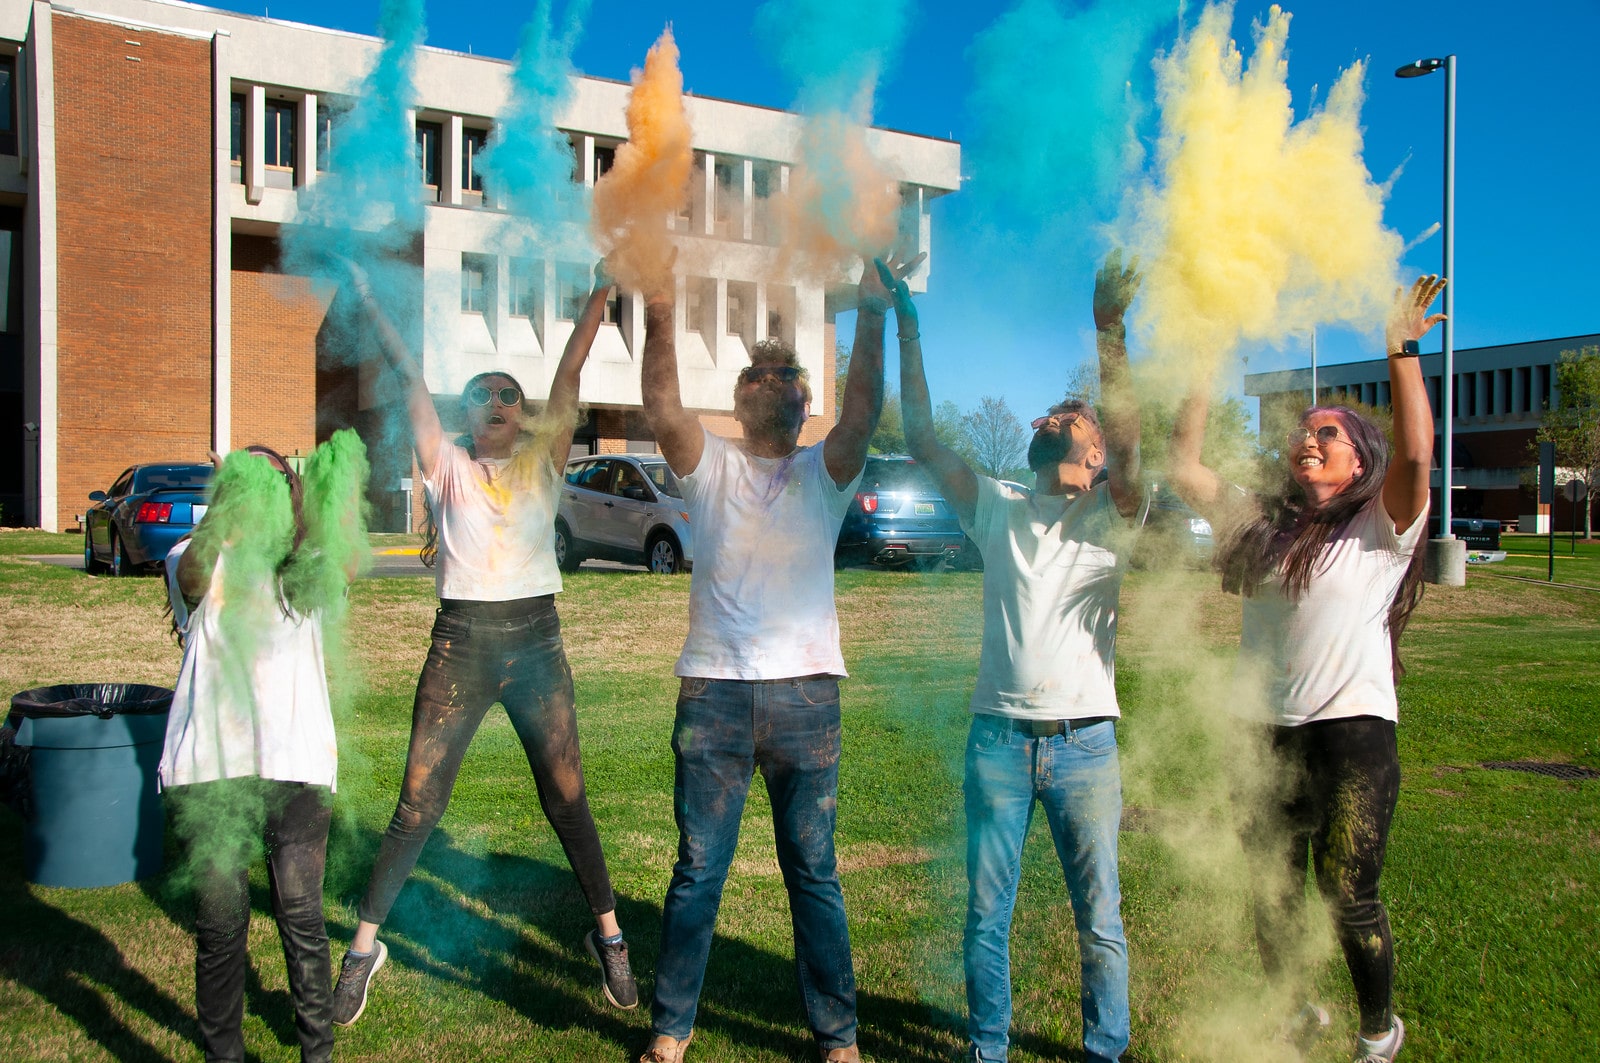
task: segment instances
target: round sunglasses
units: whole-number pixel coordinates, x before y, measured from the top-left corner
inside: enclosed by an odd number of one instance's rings
[[[1292,449],[1301,445],[1314,436],[1319,446],[1325,446],[1336,441],[1354,447],[1353,442],[1340,436],[1338,426],[1329,424],[1321,426],[1314,431],[1301,426],[1291,429],[1287,434],[1288,445]]]
[[[468,389],[465,396],[468,403],[479,407],[488,406],[492,398],[497,398],[499,405],[506,407],[517,406],[522,400],[522,394],[518,388],[511,386],[492,389],[479,385]]]

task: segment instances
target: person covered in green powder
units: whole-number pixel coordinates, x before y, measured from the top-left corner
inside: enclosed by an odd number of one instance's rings
[[[273,911],[281,938],[303,1060],[312,1063],[333,1058],[331,962],[323,906],[324,866],[337,768],[337,747],[324,660],[324,632],[342,617],[345,590],[366,550],[363,502],[367,465],[361,441],[351,432],[340,432],[312,456],[304,484],[282,456],[267,447],[253,446],[218,461],[207,512],[192,536],[177,543],[167,558],[174,625],[185,647],[157,775],[186,850],[186,870],[196,897],[196,1007],[205,1059],[231,1062],[245,1059],[242,1025],[250,911],[248,865],[264,847]]]
[[[418,465],[431,509],[424,560],[436,564],[440,604],[415,697],[410,742],[400,795],[358,910],[359,923],[335,988],[335,1024],[351,1025],[364,1011],[372,978],[385,963],[388,947],[376,936],[447,805],[464,756],[491,704],[503,705],[528,757],[543,812],[557,834],[597,924],[583,943],[600,968],[602,993],[613,1006],[633,1009],[639,998],[597,829],[587,799],[579,745],[572,675],[564,651],[553,595],[563,587],[554,550],[554,521],[562,473],[576,425],[580,372],[599,327],[611,286],[597,266],[595,285],[556,368],[544,409],[534,416],[516,379],[504,372],[481,373],[468,380],[462,397],[469,435],[462,441],[447,440],[418,361],[376,302],[364,270],[348,261],[346,267],[385,356],[405,385]]]

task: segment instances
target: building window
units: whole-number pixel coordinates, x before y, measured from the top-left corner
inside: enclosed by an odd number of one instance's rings
[[[761,243],[776,243],[776,227],[772,216],[771,200],[780,190],[781,175],[778,163],[757,161],[752,164],[752,239]]]
[[[236,93],[230,96],[230,159],[233,164],[242,166],[244,151],[244,121],[246,102],[245,95]]]
[[[1530,412],[1534,409],[1533,402],[1531,372],[1531,367],[1523,366],[1516,368],[1516,390],[1520,395],[1521,399],[1518,412]]]
[[[315,167],[318,172],[327,172],[331,166],[331,154],[333,119],[332,109],[325,104],[318,102],[316,113]]]
[[[417,121],[415,130],[417,157],[423,184],[437,190],[440,183],[442,128],[441,123]]]
[[[485,256],[464,254],[462,258],[461,291],[461,312],[484,314],[488,307],[490,264],[492,260]]]
[[[620,325],[622,320],[622,298],[619,287],[613,286],[606,301],[602,320],[603,324]]]
[[[589,271],[582,266],[570,264],[558,264],[557,269],[558,299],[557,306],[557,319],[565,321],[576,321],[581,316],[589,291]]]
[[[509,312],[512,317],[535,318],[540,310],[538,275],[542,273],[542,264],[522,259],[512,259],[510,276]]]
[[[293,170],[295,163],[295,130],[297,105],[292,102],[277,100],[266,101],[264,120],[264,165],[270,168]]]
[[[488,135],[486,131],[471,129],[463,129],[461,152],[461,187],[463,191],[483,193],[482,175],[479,170],[480,157],[486,147]]]
[[[595,145],[594,150],[593,174],[596,181],[612,169],[615,163],[615,147]]]
[[[738,160],[724,161],[719,158],[714,167],[715,185],[713,193],[715,197],[715,231],[720,238],[741,239],[743,235],[743,162]]]
[[[2,55],[0,59],[0,154],[18,155],[16,91],[15,87],[16,75],[16,55]]]

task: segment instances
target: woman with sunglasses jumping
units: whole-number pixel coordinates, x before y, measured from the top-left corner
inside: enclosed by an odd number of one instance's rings
[[[400,795],[358,911],[359,926],[344,960],[334,995],[334,1023],[352,1025],[364,1011],[369,983],[388,955],[377,934],[446,806],[466,750],[492,703],[503,704],[532,769],[542,810],[555,831],[597,924],[583,944],[601,968],[603,996],[619,1009],[637,1006],[637,991],[615,910],[615,901],[597,829],[587,801],[578,738],[572,677],[563,646],[553,595],[563,587],[554,551],[554,519],[562,473],[576,426],[580,372],[598,330],[612,284],[597,270],[594,288],[558,363],[543,410],[530,413],[521,385],[506,372],[481,373],[468,381],[462,396],[468,434],[454,443],[446,438],[418,361],[376,303],[363,270],[347,263],[356,290],[390,364],[405,383],[418,465],[432,512],[423,561],[436,564],[440,604],[415,698],[409,749]]]
[[[1404,1038],[1404,1026],[1391,1008],[1394,959],[1390,925],[1377,890],[1400,783],[1396,738],[1399,637],[1420,598],[1434,424],[1418,360],[1418,340],[1445,316],[1427,311],[1446,282],[1429,275],[1398,295],[1385,330],[1393,412],[1393,450],[1380,427],[1348,407],[1312,405],[1287,438],[1287,485],[1280,496],[1250,500],[1199,462],[1210,382],[1192,391],[1172,437],[1171,485],[1201,514],[1236,527],[1218,550],[1224,590],[1242,595],[1243,615],[1239,676],[1258,692],[1272,718],[1264,737],[1268,769],[1261,793],[1239,796],[1242,840],[1251,863],[1258,948],[1268,977],[1304,1004],[1279,1033],[1304,1051],[1331,1023],[1327,1010],[1314,1001],[1301,938],[1308,852],[1355,987],[1360,1016],[1357,1063],[1392,1063]]]

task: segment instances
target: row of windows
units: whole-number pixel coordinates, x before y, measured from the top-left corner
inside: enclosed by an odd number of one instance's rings
[[[1554,399],[1552,365],[1544,364],[1457,373],[1452,405],[1452,418],[1530,414],[1542,412]],[[1372,406],[1387,407],[1392,403],[1388,381],[1379,381],[1336,386],[1318,389],[1324,398],[1349,398]],[[1429,400],[1435,412],[1442,407],[1441,376],[1428,376],[1425,380]]]

